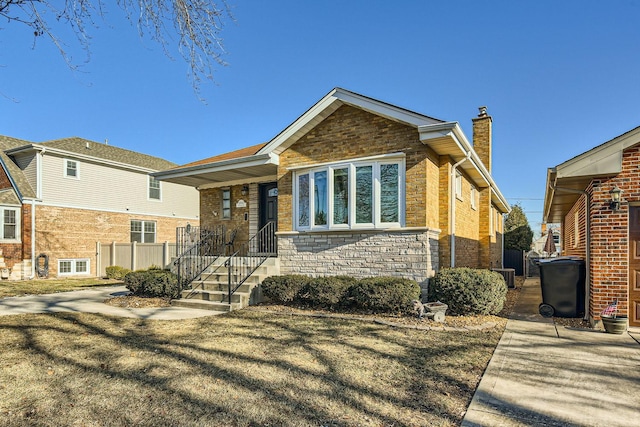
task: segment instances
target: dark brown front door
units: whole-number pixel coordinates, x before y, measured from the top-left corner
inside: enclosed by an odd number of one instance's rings
[[[640,326],[640,206],[630,206],[629,219],[629,241],[630,239],[629,254],[629,326]]]

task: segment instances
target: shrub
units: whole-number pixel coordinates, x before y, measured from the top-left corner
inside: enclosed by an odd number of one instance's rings
[[[505,280],[499,273],[486,270],[479,270],[468,268],[452,268],[441,270],[430,282],[428,289],[428,301],[441,301],[448,305],[450,313],[454,315],[496,314],[502,309],[506,299],[507,287]]]
[[[374,278],[361,279],[350,288],[350,296],[356,308],[376,313],[409,313],[412,309],[411,301],[418,298],[420,294],[420,288],[417,282],[412,280],[394,277],[378,277]]]
[[[124,280],[125,285],[134,295],[144,297],[162,297],[177,298],[181,291],[176,275],[168,270],[152,269],[132,272],[125,275]]]
[[[290,303],[295,299],[299,292],[311,279],[309,277],[301,275],[284,275],[282,276],[272,276],[265,279],[261,285],[264,296],[276,302],[283,303]]]
[[[329,277],[321,277],[310,279],[306,285],[299,291],[295,300],[300,303],[311,307],[326,308],[334,308],[343,303],[347,294],[349,287],[356,279],[348,280],[344,276],[338,277],[327,276]]]
[[[110,267],[106,267],[106,277],[110,279],[121,280],[125,277],[125,275],[131,272],[132,271],[128,269],[120,266],[108,266]]]

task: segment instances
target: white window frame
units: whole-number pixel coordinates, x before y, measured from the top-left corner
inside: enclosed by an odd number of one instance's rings
[[[156,221],[140,220],[130,220],[130,242],[136,241],[138,243],[156,243],[157,239],[157,225]],[[145,240],[145,236],[152,233],[146,233],[146,224],[153,224],[154,228],[153,235],[153,241],[149,242]],[[133,222],[140,223],[140,231],[134,231],[140,234],[141,241],[134,240],[131,235],[134,233],[133,226]]]
[[[0,207],[0,241],[7,242],[21,242],[21,209],[17,207]],[[4,232],[5,220],[5,211],[10,211],[14,212],[15,220],[15,237],[9,238],[5,238]]]
[[[64,169],[64,176],[65,178],[74,179],[80,179],[80,164],[81,163],[76,160],[70,159],[64,159],[63,163]],[[72,169],[75,170],[75,175],[70,175],[69,172],[69,167],[70,163],[73,163],[74,165]]]
[[[478,191],[475,186],[472,185],[471,188],[470,195],[470,199],[471,207],[473,210],[477,210],[477,203]]]
[[[330,163],[304,169],[296,169],[293,174],[293,207],[294,229],[298,231],[381,229],[404,227],[406,210],[405,185],[406,164],[404,156],[400,157],[396,156],[392,157],[382,156],[372,159],[355,159],[351,161]],[[398,165],[398,222],[381,222],[381,187],[380,174],[381,166],[391,164]],[[373,223],[356,223],[356,168],[372,166],[372,180],[373,202],[372,209]],[[334,224],[334,179],[333,170],[348,169],[348,224]],[[315,211],[314,190],[314,173],[327,171],[327,225],[315,225],[313,212]],[[299,177],[309,174],[309,226],[299,226]]]
[[[456,170],[455,183],[455,194],[458,199],[462,200],[462,175],[460,171]]]
[[[154,177],[150,175],[148,177],[148,193],[147,191],[148,200],[156,201],[160,201],[162,200],[162,196],[161,181],[158,180]],[[157,190],[158,196],[159,197],[152,197],[152,190]],[[157,184],[157,187],[154,186],[154,184]]]
[[[58,276],[86,275],[90,275],[91,271],[90,262],[90,258],[80,258],[76,259],[58,259]],[[61,267],[62,263],[70,263],[70,270],[72,271],[66,272],[62,272]],[[78,265],[83,262],[86,263],[86,271],[78,271]]]

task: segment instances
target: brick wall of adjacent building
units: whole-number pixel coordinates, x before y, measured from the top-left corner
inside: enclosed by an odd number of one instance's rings
[[[42,253],[49,257],[49,276],[57,276],[57,260],[62,259],[78,259],[85,258],[90,260],[91,275],[96,275],[96,243],[130,242],[130,220],[156,221],[156,242],[176,242],[176,227],[182,227],[189,223],[193,225],[198,225],[198,221],[175,218],[107,212],[36,205],[36,256]]]

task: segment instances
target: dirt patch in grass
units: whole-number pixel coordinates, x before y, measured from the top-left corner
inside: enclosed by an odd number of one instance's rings
[[[126,296],[119,296],[107,299],[103,302],[108,305],[117,307],[134,308],[166,307],[170,306],[171,298],[141,297],[130,295]]]
[[[443,332],[398,328],[372,323],[339,319],[288,316],[242,310],[219,316],[178,321],[153,321],[77,313],[0,316],[0,418],[6,426],[48,425],[237,426],[454,426],[459,424],[485,368],[502,333],[502,329],[494,328],[487,331]]]

